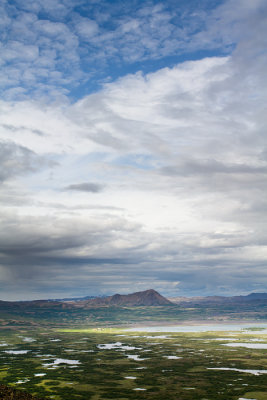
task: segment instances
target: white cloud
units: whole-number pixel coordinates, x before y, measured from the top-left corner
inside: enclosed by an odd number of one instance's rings
[[[75,28],[82,40],[88,41],[92,40],[90,39],[97,34],[99,29],[98,24],[94,21],[87,18],[77,17],[74,19],[75,23]]]
[[[82,85],[94,76],[95,81],[107,75],[111,63],[115,69],[120,65],[124,68],[131,64],[153,60],[165,60],[165,57],[174,57],[201,51],[218,51],[222,54],[227,53],[238,43],[242,43],[242,53],[258,49],[266,43],[264,9],[265,5],[263,1],[250,3],[226,1],[215,9],[207,10],[203,1],[203,7],[193,10],[190,4],[183,8],[167,8],[162,5],[144,4],[134,7],[129,4],[124,14],[124,8],[114,8],[106,4],[104,18],[99,17],[104,11],[98,3],[88,5],[88,18],[75,12],[75,3],[56,1],[42,2],[36,1],[19,2],[12,8],[5,4],[2,9],[1,22],[5,33],[1,37],[2,87],[7,90],[7,96],[11,97],[10,86],[20,86],[24,88],[24,96],[39,98],[43,96],[52,99],[60,94],[64,96],[76,86]],[[28,69],[32,79],[26,78]]]
[[[130,75],[106,86],[101,92],[87,97],[75,104],[44,106],[35,102],[2,103],[2,137],[11,136],[17,145],[25,143],[33,151],[58,162],[51,177],[44,170],[21,180],[28,190],[28,202],[18,207],[25,220],[22,224],[24,237],[32,230],[25,222],[33,217],[40,221],[45,214],[57,215],[55,226],[59,231],[54,250],[50,249],[53,269],[57,265],[60,276],[64,276],[65,260],[69,257],[75,266],[81,262],[80,257],[91,255],[94,259],[89,268],[99,272],[109,262],[117,267],[112,271],[121,271],[119,261],[98,260],[99,253],[110,260],[119,256],[127,266],[129,276],[141,276],[144,262],[148,275],[158,276],[164,263],[167,281],[168,272],[178,280],[187,281],[181,262],[189,271],[193,264],[195,273],[204,281],[197,264],[208,265],[216,271],[231,263],[232,271],[238,275],[244,262],[254,268],[255,282],[262,275],[261,266],[265,259],[266,233],[262,216],[262,224],[258,224],[258,198],[266,198],[266,187],[262,183],[266,174],[266,160],[262,157],[264,137],[262,126],[264,117],[259,108],[259,99],[254,102],[253,93],[257,92],[263,106],[265,95],[257,80],[240,94],[235,89],[241,84],[235,72],[235,56],[224,58],[214,58],[185,63],[173,68],[166,68],[149,75]],[[60,243],[69,243],[60,227],[72,226],[75,218],[82,219],[86,231],[90,225],[97,231],[100,226],[103,237],[97,245],[86,239],[90,236],[75,229],[75,239],[83,238],[79,248],[68,251],[60,248]],[[63,187],[78,187],[81,182],[93,182],[99,187],[108,183],[104,191],[61,191]],[[45,235],[54,237],[53,229],[47,228]],[[130,267],[128,259],[141,267]],[[59,205],[53,205],[55,194]],[[235,87],[229,84],[235,77]],[[15,206],[3,203],[7,209]],[[159,284],[164,287],[162,276]],[[113,225],[106,224],[110,218]],[[60,255],[52,257],[59,250]],[[236,286],[241,282],[236,278]],[[210,279],[215,282],[215,275]]]
[[[71,77],[57,66],[69,55],[71,65],[75,65],[79,57],[79,43],[71,28],[60,22],[40,22],[31,17],[24,24],[35,27],[36,44],[25,44],[25,54],[19,55],[18,46],[13,41],[6,49],[5,57],[16,57],[21,67],[8,66],[1,78],[9,77],[8,96],[26,96],[23,82],[38,82],[36,93],[52,92],[58,99],[51,105],[42,100],[0,101],[1,124],[0,129],[1,140],[9,144],[8,151],[3,151],[7,174],[3,178],[1,201],[3,232],[2,265],[18,273],[22,260],[27,284],[38,275],[43,286],[48,277],[54,277],[55,285],[75,278],[77,286],[90,279],[95,287],[111,288],[109,282],[127,289],[129,280],[144,288],[139,282],[155,281],[163,289],[171,281],[180,282],[179,290],[205,291],[210,294],[216,285],[222,293],[230,291],[232,278],[233,290],[249,290],[249,280],[255,287],[265,281],[263,266],[266,261],[266,204],[267,147],[265,130],[266,124],[266,54],[259,50],[265,48],[264,19],[250,4],[239,9],[240,17],[228,1],[211,15],[205,31],[193,34],[190,44],[193,48],[199,43],[215,46],[218,35],[216,21],[221,28],[221,37],[225,47],[238,40],[232,55],[206,58],[183,63],[148,74],[141,73],[129,74],[72,104],[58,95],[67,95],[59,84],[75,80],[81,71],[78,66]],[[161,53],[164,37],[173,37],[172,16],[162,8],[141,9],[131,18],[122,18],[114,31],[106,34],[101,27],[90,26],[90,20],[75,22],[80,34],[97,44],[104,43],[106,52],[113,55],[123,33],[129,35],[124,45],[132,44],[121,57]],[[254,25],[249,42],[246,24]],[[162,28],[156,37],[156,27],[163,19]],[[133,43],[141,34],[145,43]],[[24,248],[23,258],[15,259]],[[34,68],[28,68],[28,62],[34,63]],[[185,45],[188,33],[183,32]],[[252,13],[254,20],[247,21]],[[12,78],[17,87],[12,88]]]

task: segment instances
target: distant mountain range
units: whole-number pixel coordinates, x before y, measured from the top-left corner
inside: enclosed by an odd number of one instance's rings
[[[47,326],[61,326],[106,325],[112,325],[129,324],[144,321],[166,321],[174,323],[188,320],[192,321],[207,320],[225,320],[229,319],[240,320],[267,320],[267,293],[252,293],[246,296],[235,296],[231,297],[215,296],[186,298],[180,297],[166,298],[153,289],[127,294],[116,294],[112,296],[91,298],[89,296],[84,298],[52,300],[18,301],[13,302],[7,301],[0,301],[0,327],[17,326],[37,326],[41,324]]]
[[[105,297],[107,297],[102,295],[100,296],[92,296],[78,297],[74,297],[60,298],[52,299],[48,299],[48,301],[55,302],[65,302],[76,301],[80,301],[92,299]]]
[[[125,295],[116,294],[112,296],[104,297],[93,297],[87,296],[83,298],[74,298],[67,299],[51,300],[17,301],[13,302],[0,300],[0,309],[3,308],[11,309],[15,307],[22,308],[20,309],[33,307],[36,308],[57,308],[64,309],[81,308],[85,309],[95,307],[112,306],[127,307],[150,306],[157,306],[174,305],[172,302],[161,295],[157,291],[150,289],[145,291],[137,292],[131,294]]]
[[[188,307],[188,303],[196,304],[213,303],[234,303],[245,302],[262,301],[266,301],[267,299],[267,293],[250,293],[252,294],[241,296],[243,295],[237,296],[226,297],[224,296],[212,296],[200,297],[202,296],[196,297],[172,297],[168,298],[170,302],[177,304],[181,304],[179,305],[186,304]]]
[[[189,303],[199,304],[204,303],[225,303],[246,302],[267,300],[267,293],[252,293],[247,295],[233,296],[225,297],[227,296],[208,296],[186,297],[170,297],[166,298],[153,289],[137,292],[126,295],[117,294],[110,296],[90,296],[75,298],[68,298],[48,300],[52,302],[66,302],[72,304],[78,303],[78,307],[97,306],[110,306],[114,305],[121,306],[157,306],[178,304]]]
[[[79,307],[88,306],[88,305],[103,306],[113,305],[124,306],[146,306],[169,305],[173,303],[161,295],[153,289],[149,289],[147,290],[133,293],[126,295],[117,294],[109,296],[93,296],[77,297],[57,299],[50,299],[47,301],[54,302],[64,302],[73,304],[79,301]]]
[[[252,293],[248,295],[244,295],[227,297],[223,296],[173,297],[166,298],[153,289],[150,289],[125,295],[117,294],[108,297],[101,296],[97,297],[91,296],[76,298],[50,299],[46,300],[20,301],[0,301],[0,307],[8,307],[18,306],[22,308],[26,307],[27,308],[33,306],[42,308],[48,306],[52,308],[55,307],[66,309],[74,307],[85,308],[107,306],[133,307],[144,306],[154,306],[177,305],[184,305],[188,307],[189,304],[224,304],[235,303],[267,301],[267,293]]]

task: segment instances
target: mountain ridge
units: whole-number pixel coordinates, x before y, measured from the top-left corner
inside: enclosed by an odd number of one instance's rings
[[[99,306],[103,305],[104,306],[126,306],[130,307],[143,306],[158,306],[173,305],[173,303],[153,289],[149,289],[144,291],[131,293],[131,294],[122,295],[118,293],[114,295],[102,298],[89,299],[84,301],[79,301],[79,306],[95,306],[93,305]]]
[[[165,304],[173,303],[174,304],[186,303],[195,302],[219,302],[244,301],[248,301],[267,300],[267,292],[253,292],[247,295],[227,296],[196,296],[192,297],[180,296],[163,296],[153,289],[146,289],[148,290],[136,292],[128,294],[116,294],[108,296],[90,296],[90,295],[82,297],[72,297],[52,299],[26,300],[0,300],[0,306],[3,305],[7,306],[18,305],[25,306],[29,305],[44,306],[46,303],[53,307],[53,306],[60,305],[64,308],[69,304],[73,304],[78,303],[82,304],[87,302],[88,304],[91,302],[96,305],[99,304],[107,305],[110,304],[115,304],[116,302],[120,302],[119,299],[127,299],[127,297],[135,295],[140,295],[148,293],[152,293],[156,296],[160,296],[161,298],[166,300]]]
[[[0,301],[0,327],[6,328],[18,326],[37,326],[45,324],[47,326],[61,326],[106,325],[129,324],[144,321],[167,321],[171,322],[199,320],[207,319],[212,320],[238,319],[243,320],[267,320],[267,293],[256,293],[245,296],[238,296],[230,297],[216,296],[188,298],[165,298],[153,289],[132,293],[127,295],[115,294],[111,296],[86,300],[62,301],[41,300],[12,302]]]
[[[169,300],[175,304],[192,303],[225,303],[240,302],[263,301],[267,300],[267,292],[263,292],[257,293],[258,292],[254,292],[247,295],[232,296],[226,297],[228,296],[207,296],[185,297],[168,297]]]

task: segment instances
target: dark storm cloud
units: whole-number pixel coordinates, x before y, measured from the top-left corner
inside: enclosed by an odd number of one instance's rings
[[[13,288],[14,294],[23,282],[24,298],[27,288],[32,291],[31,298],[52,297],[47,293],[56,293],[63,289],[75,295],[79,293],[88,294],[123,292],[127,293],[135,288],[142,290],[152,286],[168,295],[191,294],[214,294],[214,287],[222,294],[233,294],[233,285],[237,294],[257,287],[266,278],[266,270],[262,259],[255,259],[253,253],[240,260],[240,254],[247,248],[254,247],[253,235],[234,242],[232,235],[212,234],[201,235],[202,245],[197,234],[191,234],[174,239],[171,234],[167,235],[143,233],[141,227],[121,218],[114,218],[110,221],[107,215],[96,222],[83,220],[83,218],[41,217],[26,216],[21,218],[2,214],[1,219],[2,230],[0,234],[0,270],[6,285]],[[130,236],[130,245],[119,246],[118,242]],[[250,276],[253,267],[253,280]],[[42,289],[46,295],[42,295]]]
[[[138,226],[134,224],[129,224],[123,219],[117,220],[106,216],[107,220],[84,222],[84,218],[74,218],[42,217],[25,216],[19,218],[10,214],[1,213],[0,220],[2,229],[0,233],[0,269],[7,270],[13,276],[12,280],[17,277],[25,277],[30,280],[40,275],[47,279],[56,272],[59,280],[68,279],[68,276],[82,275],[79,279],[83,280],[82,271],[84,267],[100,269],[106,265],[111,271],[114,265],[136,262],[138,257],[133,254],[130,262],[128,249],[117,251],[113,243],[119,235],[126,235],[130,232],[133,236],[138,233]]]
[[[94,193],[98,193],[104,190],[104,185],[99,184],[95,183],[86,182],[77,184],[72,184],[70,185],[65,187],[63,190],[76,191],[89,192]]]
[[[154,282],[158,285],[162,285],[166,293],[168,292],[171,297],[176,290],[177,296],[181,293],[186,296],[193,296],[220,295],[246,294],[256,290],[267,290],[265,285],[267,274],[265,263],[261,261],[249,260],[240,261],[235,259],[234,254],[229,259],[229,253],[223,251],[217,254],[217,258],[208,259],[208,251],[205,259],[200,257],[196,260],[192,259],[187,261],[162,264],[157,268],[154,268]],[[253,280],[251,277],[251,268],[255,273]],[[171,286],[175,282],[175,288]]]

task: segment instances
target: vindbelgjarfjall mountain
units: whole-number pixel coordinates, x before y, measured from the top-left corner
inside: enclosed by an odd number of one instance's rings
[[[116,294],[115,295],[102,298],[96,298],[83,301],[80,301],[79,304],[84,307],[89,306],[100,306],[109,305],[134,307],[143,306],[157,306],[174,305],[171,301],[161,295],[156,291],[152,289],[147,290],[126,295]]]

